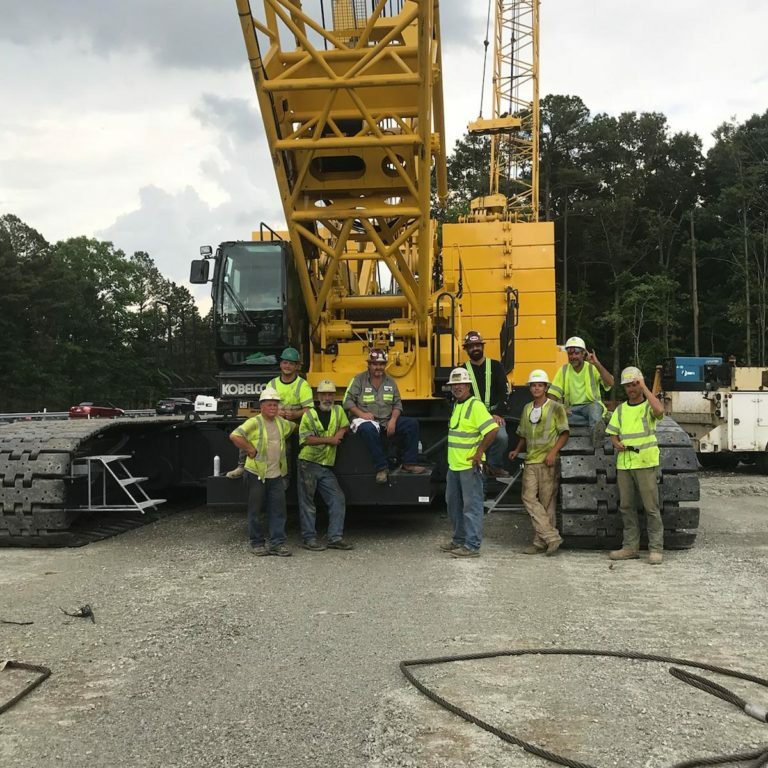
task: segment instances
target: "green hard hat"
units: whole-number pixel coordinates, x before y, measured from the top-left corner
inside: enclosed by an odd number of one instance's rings
[[[292,347],[286,347],[282,352],[280,358],[282,360],[299,363],[300,361],[300,356],[298,350]]]

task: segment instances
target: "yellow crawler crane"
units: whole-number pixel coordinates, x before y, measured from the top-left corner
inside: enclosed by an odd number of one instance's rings
[[[322,19],[312,19],[297,0],[264,0],[259,18],[254,17],[249,0],[237,0],[243,33],[284,210],[290,242],[312,333],[308,370],[310,384],[327,377],[346,381],[364,367],[368,348],[378,346],[390,349],[389,373],[397,378],[405,400],[442,399],[441,387],[451,366],[464,360],[459,344],[466,329],[480,330],[488,341],[488,355],[503,358],[514,383],[514,371],[538,366],[552,370],[556,360],[553,243],[552,224],[537,224],[531,185],[526,198],[532,222],[506,210],[474,214],[468,222],[443,227],[442,268],[436,268],[437,224],[430,217],[432,176],[439,202],[447,195],[438,2],[342,0],[321,4]],[[538,112],[530,103],[519,111]],[[518,172],[537,173],[529,164]],[[516,128],[532,131],[515,118]],[[531,82],[538,70],[530,63]]]

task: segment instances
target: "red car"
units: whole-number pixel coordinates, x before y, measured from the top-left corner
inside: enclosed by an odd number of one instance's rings
[[[69,418],[116,418],[124,416],[124,410],[116,407],[110,404],[100,405],[89,402],[83,402],[76,406],[72,406],[69,410]]]

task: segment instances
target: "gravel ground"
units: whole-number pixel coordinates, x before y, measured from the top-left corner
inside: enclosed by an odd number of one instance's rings
[[[35,622],[29,626],[0,625],[0,657],[51,666],[53,677],[0,718],[0,763],[5,767],[235,766],[506,767],[552,765],[501,742],[434,705],[400,677],[400,659],[518,648],[559,647],[626,649],[691,658],[768,676],[766,622],[768,611],[768,477],[718,473],[702,479],[702,527],[695,549],[667,554],[663,566],[651,568],[643,560],[609,565],[604,553],[563,551],[553,558],[520,556],[531,532],[526,518],[504,512],[487,519],[483,558],[459,562],[436,551],[448,528],[439,512],[355,515],[347,532],[357,546],[353,552],[297,550],[293,558],[254,558],[246,551],[243,514],[200,509],[169,516],[154,524],[78,550],[0,550],[0,619]],[[768,744],[768,727],[669,677],[665,665],[609,660],[527,657],[421,668],[417,674],[454,702],[546,748],[598,766],[668,766],[677,759]],[[10,697],[26,679],[24,672],[0,672],[0,702]],[[768,706],[768,690],[725,679],[724,684]],[[97,623],[62,615],[84,603],[92,605]]]

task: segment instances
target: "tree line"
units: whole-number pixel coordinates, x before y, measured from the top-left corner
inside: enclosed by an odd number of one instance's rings
[[[559,339],[581,334],[616,375],[623,365],[638,364],[648,375],[666,356],[734,354],[741,365],[767,365],[766,328],[768,321],[768,110],[741,123],[725,122],[715,131],[713,146],[705,153],[696,134],[672,132],[662,113],[592,114],[580,97],[550,94],[541,101],[540,205],[542,218],[554,221]],[[77,402],[109,400],[122,407],[145,407],[170,394],[193,393],[214,386],[215,368],[211,316],[201,317],[189,290],[163,277],[147,252],[126,255],[110,243],[80,236],[52,244],[15,215],[0,215],[0,362],[2,411],[62,410]],[[488,193],[489,140],[468,135],[457,142],[448,160],[449,194],[448,207],[435,213],[446,222],[468,213],[471,198]],[[515,194],[509,181],[501,192]]]
[[[109,402],[124,408],[152,407],[159,398],[174,394],[191,394],[215,386],[210,316],[201,317],[190,291],[163,277],[147,252],[137,252],[129,256],[109,243],[81,236],[50,244],[41,234],[11,214],[0,216],[0,338],[0,370],[2,374],[0,412],[61,411],[82,401]]]
[[[559,339],[582,334],[616,374],[624,364],[638,364],[648,375],[662,359],[676,355],[735,355],[740,365],[767,365],[766,326],[768,319],[768,111],[742,122],[725,122],[713,133],[714,145],[704,154],[701,139],[693,133],[672,132],[662,113],[593,114],[579,97],[550,94],[541,101],[540,206],[542,219],[554,221]],[[450,198],[443,219],[451,222],[469,211],[469,200],[488,191],[488,140],[468,135],[457,142],[448,162]],[[515,194],[508,182],[504,194]]]

